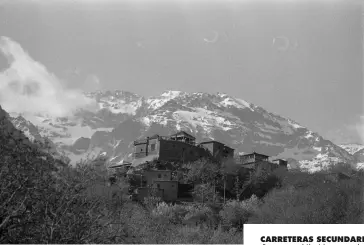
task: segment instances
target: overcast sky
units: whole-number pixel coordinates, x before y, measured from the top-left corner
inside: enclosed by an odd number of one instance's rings
[[[190,92],[224,92],[263,107],[269,111],[291,118],[337,143],[348,141],[355,142],[360,141],[361,116],[363,112],[362,43],[361,9],[349,0],[343,1],[270,1],[266,3],[250,1],[198,1],[142,1],[138,0],[122,1],[76,1],[0,1],[0,36],[9,38],[11,42],[18,43],[25,52],[70,87],[92,89],[98,86],[107,89],[120,89],[147,96],[160,94],[165,90],[180,90]],[[10,62],[0,54],[0,70],[7,70]]]

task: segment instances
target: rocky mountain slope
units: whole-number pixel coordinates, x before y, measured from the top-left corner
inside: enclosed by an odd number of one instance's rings
[[[1,105],[0,108],[0,129],[1,135],[0,133],[1,139],[1,146],[10,145],[17,145],[15,144],[27,146],[32,146],[31,142],[20,130],[16,129],[12,123],[9,119],[10,118],[8,113],[1,108]],[[0,148],[3,149],[3,147]]]
[[[0,150],[1,164],[5,164],[8,158],[13,160],[13,161],[19,161],[19,159],[23,162],[31,161],[31,158],[36,158],[40,161],[47,162],[57,169],[58,167],[62,167],[67,166],[60,155],[61,159],[57,159],[57,158],[53,156],[60,156],[53,152],[47,152],[35,141],[34,137],[39,137],[38,139],[43,140],[39,134],[36,130],[34,132],[34,125],[27,123],[20,118],[15,119],[10,117],[10,115],[0,107]],[[15,123],[18,127],[22,124],[26,123],[26,126],[22,125],[28,130],[28,133],[30,129],[34,135],[30,134],[25,135],[22,131],[18,129],[13,125]],[[36,152],[36,155],[30,154]],[[25,155],[21,155],[20,153],[24,153]],[[14,158],[18,158],[17,160],[14,160]],[[29,155],[25,156],[28,153]]]
[[[363,149],[364,149],[364,145],[360,144],[340,144],[339,146],[344,149],[348,152],[353,155],[357,152]]]
[[[85,94],[86,96],[95,100],[99,106],[99,110],[95,112],[80,110],[72,117],[64,118],[52,118],[42,115],[23,115],[31,124],[35,125],[41,137],[47,137],[53,141],[59,150],[66,153],[73,163],[82,159],[95,157],[101,154],[109,157],[111,163],[116,163],[127,157],[132,151],[132,143],[135,139],[157,133],[161,135],[167,135],[183,129],[195,135],[198,141],[209,139],[214,139],[222,142],[234,148],[236,152],[245,153],[254,151],[269,155],[288,159],[292,168],[299,168],[315,171],[336,163],[345,162],[355,165],[356,161],[355,157],[342,148],[325,139],[294,121],[268,112],[262,108],[237,98],[221,93],[214,94],[202,93],[188,93],[177,91],[167,91],[158,96],[146,98],[132,93],[118,90],[116,91],[99,91]],[[33,137],[39,137],[35,132]],[[35,129],[30,127],[29,132]]]
[[[41,135],[37,127],[28,120],[26,120],[23,116],[19,115],[15,117],[11,117],[9,114],[8,119],[11,122],[15,128],[21,131],[24,135],[24,136],[28,138],[30,142],[38,147],[38,148],[54,157],[55,158],[63,161],[67,163],[71,160],[67,158],[67,154],[56,146],[48,137],[44,136]]]

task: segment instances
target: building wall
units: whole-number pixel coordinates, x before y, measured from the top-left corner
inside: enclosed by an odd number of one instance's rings
[[[248,169],[257,170],[257,168],[262,167],[270,171],[272,171],[277,168],[281,166],[277,164],[278,163],[268,161],[264,159],[262,160],[257,160],[253,162],[246,162],[241,166]]]
[[[159,197],[162,199],[164,194],[163,193],[163,189],[150,188],[146,188],[142,187],[144,188],[138,188],[137,191],[138,191],[137,198],[138,201],[144,201],[144,198],[151,196],[151,195]]]
[[[223,143],[217,142],[209,142],[207,143],[202,143],[201,145],[208,150],[215,159],[220,159],[234,156],[234,150],[226,147]]]
[[[151,155],[157,155],[159,150],[159,142],[158,138],[153,138],[155,139],[148,139],[140,141],[146,143],[138,143],[138,144],[134,146],[134,158],[142,158]]]
[[[224,157],[231,158],[235,157],[234,156],[234,149],[229,148],[225,147],[224,149],[225,153],[224,151]]]
[[[176,134],[172,135],[171,136],[171,137],[176,138],[184,138],[190,143],[195,143],[195,137],[183,131],[180,132]]]
[[[224,145],[224,144],[217,142],[213,142],[213,154],[214,158],[219,159],[221,159],[223,157]]]
[[[168,201],[176,201],[178,197],[178,181],[155,181],[154,183],[154,187],[163,190],[163,200]]]
[[[250,155],[246,156],[240,156],[240,162],[241,164],[254,162],[255,160],[254,156],[253,155]]]
[[[198,146],[179,141],[173,140],[168,140],[156,138],[146,138],[148,139],[139,140],[134,142],[134,158],[139,159],[144,158],[148,156],[154,155],[159,157],[159,160],[168,161],[184,161],[189,162],[198,160],[200,158],[213,156],[215,159],[219,159],[227,157],[233,157],[234,153],[234,150],[226,147],[222,143],[218,142],[211,142]]]
[[[171,171],[161,170],[154,170],[152,171],[145,171],[143,174],[144,178],[145,176],[147,186],[148,186],[152,185],[154,181],[163,180],[171,180]]]
[[[145,157],[147,153],[147,149],[148,145],[147,143],[142,143],[144,144],[139,144],[134,146],[134,157],[136,158],[140,158]]]
[[[274,163],[276,163],[278,166],[283,167],[287,167],[288,163],[288,162],[284,160],[278,159],[279,160],[275,160]]]
[[[278,168],[280,166],[276,164],[275,163],[264,160],[262,161],[258,161],[254,163],[255,165],[255,170],[260,169],[258,168],[263,169],[270,171],[272,171]]]
[[[257,155],[255,155],[251,154],[253,155],[240,156],[240,163],[244,164],[245,163],[250,163],[258,161],[267,161],[268,159],[268,157]]]
[[[205,143],[201,144],[201,146],[208,150],[211,154],[212,156],[214,153],[214,146],[213,142],[208,142],[210,143]]]
[[[150,139],[148,142],[148,155],[150,155],[154,154],[154,155],[158,154],[159,150],[159,141],[156,137],[155,139]]]
[[[168,161],[183,161],[188,162],[195,161],[202,157],[206,157],[210,154],[206,150],[200,147],[182,142],[170,140],[161,140],[160,142],[159,155],[159,160]]]
[[[255,161],[267,161],[268,159],[268,157],[257,155],[255,157]]]

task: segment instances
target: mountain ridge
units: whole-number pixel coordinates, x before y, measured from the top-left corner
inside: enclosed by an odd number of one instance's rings
[[[357,152],[363,149],[364,147],[364,145],[359,143],[350,143],[346,144],[341,144],[337,145],[344,149],[348,152],[353,155]]]
[[[96,113],[80,109],[73,118],[63,118],[62,120],[53,118],[42,118],[31,122],[40,128],[40,135],[46,135],[47,131],[52,133],[48,135],[62,151],[68,152],[68,156],[74,161],[87,155],[96,156],[100,154],[106,154],[114,163],[128,157],[132,151],[132,142],[136,139],[154,134],[167,135],[180,130],[184,130],[196,136],[197,140],[209,138],[223,142],[233,148],[238,152],[250,152],[254,150],[267,155],[290,159],[291,166],[298,167],[311,171],[317,171],[330,165],[341,162],[345,162],[354,166],[356,161],[352,154],[308,129],[292,119],[271,113],[260,107],[241,99],[230,96],[224,93],[217,93],[213,94],[200,92],[165,91],[157,96],[144,97],[130,92],[119,90],[112,91],[108,90],[88,92],[84,95],[96,101],[99,107]],[[81,137],[89,139],[89,149],[76,152],[72,147],[74,143]]]

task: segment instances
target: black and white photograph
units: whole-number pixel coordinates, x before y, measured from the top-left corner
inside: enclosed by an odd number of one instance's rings
[[[268,244],[364,244],[364,172],[364,151],[363,42],[364,18],[363,2],[357,0],[0,0],[0,244],[7,244]]]

